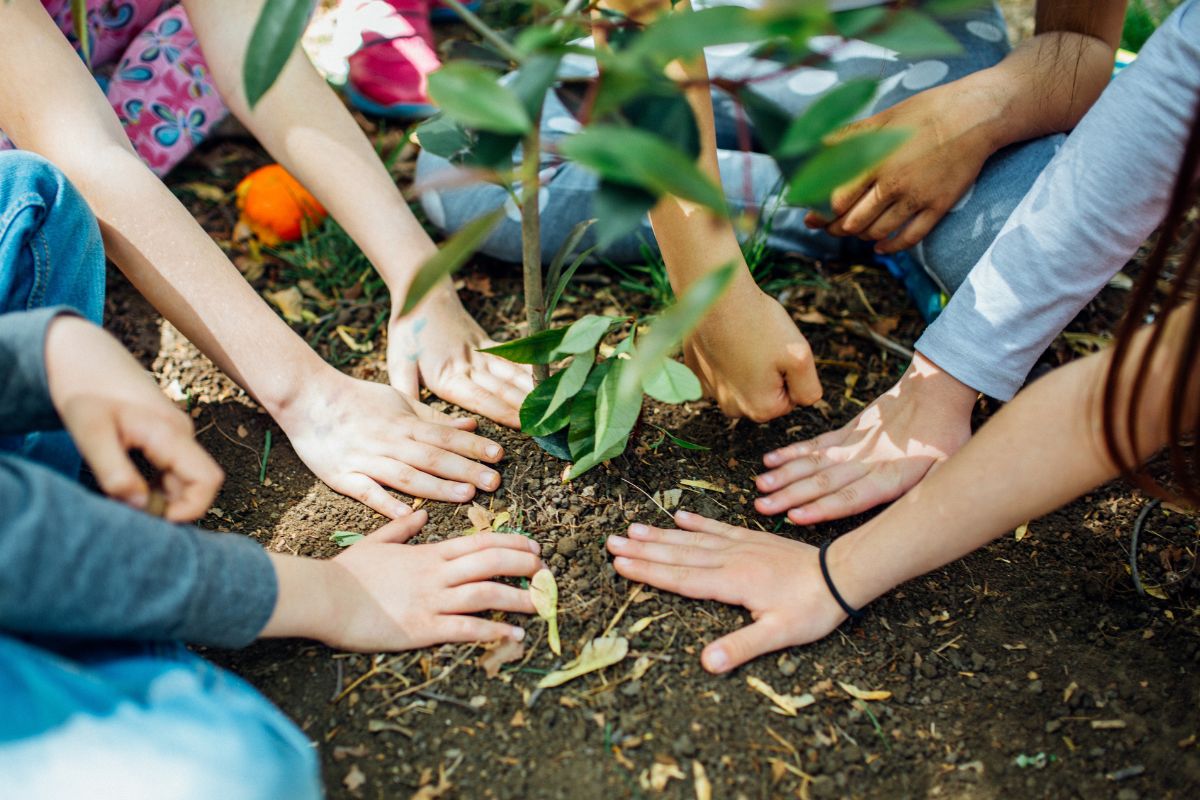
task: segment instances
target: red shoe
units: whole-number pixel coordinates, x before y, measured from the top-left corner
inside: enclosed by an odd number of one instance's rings
[[[427,76],[440,67],[441,63],[434,48],[429,19],[429,0],[366,0],[356,11],[361,24],[363,44],[349,59],[349,73],[345,91],[350,103],[366,113],[380,116],[413,118],[430,116],[437,110],[427,95]]]

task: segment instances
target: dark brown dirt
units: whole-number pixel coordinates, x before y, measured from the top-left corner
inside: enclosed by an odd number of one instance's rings
[[[525,662],[489,681],[475,664],[478,647],[452,646],[401,655],[348,655],[306,642],[275,642],[211,656],[248,678],[303,727],[320,751],[330,797],[436,797],[571,798],[694,797],[693,763],[702,764],[716,797],[1192,797],[1200,786],[1200,758],[1196,749],[1200,624],[1194,575],[1168,587],[1167,600],[1137,598],[1125,567],[1130,529],[1144,499],[1124,486],[1113,484],[1033,524],[1021,542],[1010,535],[966,559],[914,582],[876,603],[865,622],[815,644],[766,657],[722,679],[704,673],[696,657],[705,643],[745,621],[739,610],[648,591],[626,610],[618,630],[643,617],[666,614],[631,640],[631,654],[623,663],[528,700],[541,673],[556,666],[540,622],[524,619],[532,634]],[[872,322],[909,344],[920,328],[897,286],[876,270],[837,270],[815,265],[831,288],[792,290],[788,305],[798,315],[824,314],[827,323],[805,325],[823,367],[829,408],[797,412],[768,426],[729,422],[706,402],[678,408],[647,404],[646,419],[710,450],[683,450],[646,425],[629,453],[569,484],[561,481],[563,466],[518,434],[482,423],[507,448],[502,489],[478,502],[506,510],[539,542],[560,580],[562,633],[567,657],[606,627],[635,588],[613,572],[602,539],[634,520],[667,522],[645,494],[680,487],[680,479],[708,480],[726,491],[684,490],[685,508],[815,541],[854,527],[854,519],[802,531],[754,514],[751,477],[766,449],[843,423],[901,372],[902,361],[842,328],[841,318]],[[246,532],[274,550],[324,557],[338,550],[328,537],[335,530],[371,531],[383,520],[330,490],[310,475],[267,416],[154,314],[126,283],[115,276],[108,309],[110,325],[176,395],[189,397],[200,439],[230,476],[204,526]],[[1146,527],[1141,563],[1148,583],[1162,582],[1165,568],[1190,571],[1198,544],[1194,517],[1160,510]],[[495,268],[466,278],[466,286],[493,286],[492,298],[464,288],[470,311],[501,336],[512,335],[514,276]],[[783,717],[745,682],[756,675],[782,693],[812,692],[819,701],[793,718]],[[470,526],[460,507],[430,502],[426,539],[455,535]],[[1080,331],[1107,331],[1124,295],[1112,289],[1072,327]],[[635,310],[641,299],[617,294],[597,275],[588,308]],[[864,715],[830,680],[894,693]],[[354,367],[355,374],[384,380],[382,363],[368,357]],[[274,435],[264,481],[260,482],[261,452],[267,429]],[[1018,756],[1047,756],[1043,768],[1017,766]],[[1068,358],[1072,345],[1061,339],[1046,361]],[[679,769],[660,794],[648,780]],[[642,655],[652,664],[638,680],[628,676]],[[436,794],[440,770],[451,788]]]

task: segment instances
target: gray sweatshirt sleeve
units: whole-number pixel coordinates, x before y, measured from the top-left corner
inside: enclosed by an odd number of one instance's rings
[[[265,552],[253,541],[241,535],[205,532],[193,527],[174,525],[96,495],[52,471],[12,456],[0,454],[0,630],[37,634],[151,640],[176,640],[234,648],[250,643],[264,627],[275,605],[277,588],[274,570]]]
[[[1143,49],[1137,60],[1113,81],[1039,177],[951,301],[915,345],[918,350],[957,379],[990,396],[1007,401],[1018,391],[1039,355],[1133,254],[1164,217],[1200,91],[1200,9],[1197,0],[1187,0],[1167,19]]]
[[[51,321],[60,314],[73,312],[66,307],[0,314],[0,435],[57,429],[62,426],[50,398],[44,364],[46,332]]]

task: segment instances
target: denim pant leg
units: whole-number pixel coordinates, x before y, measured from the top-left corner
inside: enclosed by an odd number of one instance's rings
[[[59,170],[37,155],[21,151],[0,151],[0,313],[29,310],[45,306],[66,305],[77,309],[85,318],[100,324],[103,308],[105,273],[104,251],[97,222],[82,197]],[[32,433],[21,437],[0,437],[0,449],[27,457],[75,478],[79,472],[80,458],[69,436],[62,431]]]
[[[96,797],[136,800],[311,800],[322,796],[316,752],[302,732],[253,687],[176,644],[97,643],[76,642],[46,645],[0,636],[0,794],[26,800]]]
[[[847,79],[869,77],[881,81],[875,97],[860,116],[870,116],[919,92],[996,64],[1009,53],[1003,18],[993,6],[940,23],[962,44],[963,52],[955,57],[904,60],[891,50],[859,41],[820,36],[812,45],[829,56],[825,64],[754,83],[755,90],[797,116],[828,89]],[[988,159],[977,182],[923,243],[910,254],[946,290],[957,288],[1061,142],[1061,135],[1014,145]],[[732,99],[718,91],[713,96],[722,187],[735,210],[762,211],[769,228],[768,243],[775,248],[822,259],[870,258],[870,246],[853,237],[836,237],[804,227],[805,209],[779,205],[778,197],[783,180],[773,160],[763,153],[739,151],[737,131],[740,112]],[[571,163],[557,163],[542,155],[543,255],[549,260],[576,222],[593,216],[592,201],[598,180],[589,172]],[[479,184],[460,188],[432,190],[421,196],[429,220],[445,231],[455,231],[480,214],[506,203],[505,190],[492,185]],[[711,75],[734,79],[778,72],[778,64],[751,58],[752,46],[739,44],[709,48],[706,53]],[[512,261],[520,260],[520,229],[517,208],[508,200],[506,219],[493,233],[482,249],[491,256]],[[549,96],[543,112],[542,139],[550,143],[579,129],[578,124],[555,96]],[[654,244],[647,222],[641,230],[613,244],[602,256],[617,262],[639,259],[643,243]],[[445,183],[455,168],[441,158],[422,151],[417,164],[417,182]],[[572,76],[594,74],[595,64],[582,56],[571,55],[563,70]]]

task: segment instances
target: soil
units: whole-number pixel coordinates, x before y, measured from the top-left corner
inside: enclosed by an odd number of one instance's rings
[[[876,268],[794,262],[800,280],[783,290],[782,301],[803,324],[821,365],[827,402],[764,425],[728,421],[707,401],[672,408],[647,400],[642,427],[628,453],[570,483],[562,482],[563,465],[518,433],[481,421],[481,431],[506,447],[501,490],[476,498],[538,540],[558,577],[564,659],[610,626],[623,633],[637,620],[656,619],[631,639],[624,662],[557,688],[536,692],[538,678],[561,662],[547,648],[543,623],[521,618],[530,632],[525,658],[489,679],[477,664],[480,646],[449,646],[403,654],[345,654],[304,640],[261,643],[239,652],[208,651],[206,655],[250,680],[302,727],[319,751],[328,795],[334,798],[703,798],[696,776],[702,769],[716,798],[1008,798],[1184,798],[1200,796],[1200,598],[1196,517],[1168,504],[1148,515],[1139,550],[1142,579],[1158,596],[1138,597],[1127,568],[1130,533],[1146,498],[1122,483],[1105,486],[956,563],[904,586],[873,605],[864,621],[814,644],[763,657],[723,678],[702,671],[697,656],[706,642],[748,621],[742,610],[637,588],[615,574],[602,541],[633,521],[668,522],[651,495],[681,488],[683,508],[817,543],[854,527],[861,517],[801,530],[753,512],[753,477],[766,450],[841,425],[898,377],[906,362],[852,326],[863,324],[910,348],[922,325],[897,283]],[[228,472],[226,484],[203,526],[249,534],[271,550],[321,557],[336,554],[333,531],[370,532],[384,521],[368,509],[329,490],[299,461],[279,427],[113,272],[106,316],[108,325],[155,374],[166,391],[192,413],[200,440]],[[468,309],[499,339],[520,335],[519,281],[512,267],[480,262],[458,282]],[[202,180],[227,190],[265,156],[246,141],[227,140],[205,148],[180,170],[173,185]],[[1042,358],[1045,367],[1064,362],[1112,330],[1127,293],[1110,287]],[[644,312],[647,298],[618,289],[608,273],[581,276],[586,290],[567,304],[570,314]],[[248,254],[229,242],[232,208],[180,191],[200,220],[240,260]],[[426,502],[431,519],[422,540],[455,536],[471,526],[462,507]],[[784,694],[811,693],[817,702],[789,718],[746,683],[753,676]],[[373,352],[345,367],[358,377],[386,381],[379,336]],[[892,693],[887,699],[855,705],[837,682]],[[270,258],[254,282],[259,289],[278,288],[284,271]],[[653,426],[710,449],[681,449]],[[378,311],[363,304],[349,311],[361,323]],[[682,480],[705,480],[722,491],[687,487]],[[411,152],[394,168],[401,179],[411,169]],[[979,423],[996,408],[985,399],[978,408]]]

